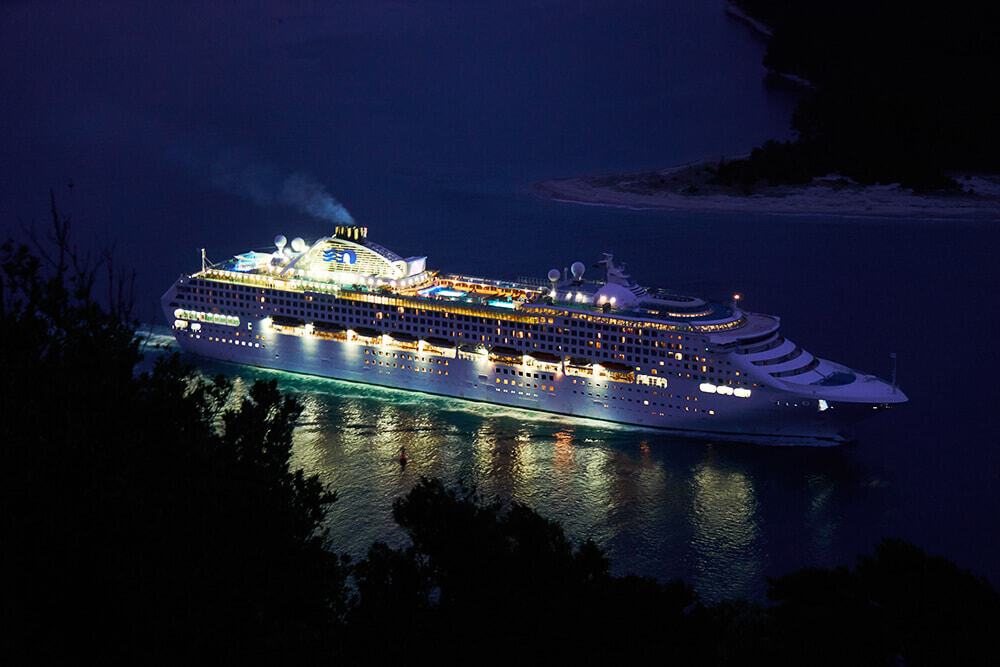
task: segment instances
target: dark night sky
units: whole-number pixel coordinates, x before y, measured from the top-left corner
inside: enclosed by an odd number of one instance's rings
[[[433,232],[469,225],[438,196],[444,192],[511,197],[539,178],[673,163],[746,150],[762,139],[785,134],[792,98],[766,93],[761,85],[763,44],[742,25],[725,16],[722,2],[687,1],[668,4],[597,2],[418,3],[372,1],[320,3],[12,3],[0,9],[0,145],[6,166],[0,173],[0,219],[5,230],[17,222],[44,219],[50,186],[77,220],[81,237],[116,243],[121,262],[138,267],[140,316],[151,317],[153,300],[180,271],[191,269],[201,244],[216,258],[265,243],[278,231],[312,237],[328,229],[280,206],[260,208],[212,186],[212,170],[221,161],[244,170],[311,174],[390,246],[411,239],[406,230],[418,225]],[[402,252],[429,252],[445,261],[464,256],[437,239],[433,247],[400,248]],[[502,213],[489,204],[474,213],[485,224],[504,224]]]

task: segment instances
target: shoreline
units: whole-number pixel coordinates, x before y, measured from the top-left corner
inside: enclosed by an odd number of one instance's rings
[[[684,164],[661,170],[544,180],[532,184],[532,191],[538,196],[562,203],[642,210],[749,213],[902,219],[991,221],[1000,219],[1000,175],[971,174],[954,176],[965,191],[971,189],[974,194],[929,194],[915,193],[896,184],[865,186],[835,175],[815,179],[807,185],[756,186],[748,192],[732,187],[710,183],[717,160]]]
[[[725,10],[726,14],[750,27],[756,33],[765,39],[770,39],[773,35],[773,31],[770,26],[748,14],[734,3],[731,0],[726,2]]]

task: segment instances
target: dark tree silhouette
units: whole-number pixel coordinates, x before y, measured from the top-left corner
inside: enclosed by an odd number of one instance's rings
[[[334,500],[317,479],[289,469],[291,432],[301,409],[296,400],[280,395],[273,383],[258,383],[241,393],[226,378],[203,379],[173,356],[148,373],[136,374],[140,345],[127,315],[127,298],[113,272],[103,280],[117,303],[101,303],[94,294],[108,262],[87,263],[68,243],[68,221],[53,208],[55,239],[41,254],[9,241],[0,248],[0,406],[0,441],[3,447],[3,545],[12,563],[4,590],[5,618],[18,618],[24,629],[8,636],[22,656],[43,660],[66,654],[84,658],[224,659],[317,656],[332,646],[343,610],[343,569],[337,557],[325,548],[319,526],[326,504]]]
[[[928,3],[846,0],[834,3],[804,3],[791,0],[736,0],[735,5],[774,28],[763,63],[770,69],[809,81],[811,86],[803,92],[791,122],[798,139],[790,143],[768,142],[746,159],[729,162],[718,170],[717,180],[726,184],[771,183],[798,183],[835,171],[865,183],[899,183],[919,189],[959,189],[947,175],[952,170],[1000,172],[1000,132],[994,119],[1000,109],[992,89],[995,65],[1000,59],[1000,10],[996,5],[960,0],[944,8]]]
[[[4,655],[8,663],[53,662],[70,654],[76,662],[194,662],[369,663],[422,660],[664,662],[680,664],[992,664],[1000,612],[998,596],[987,582],[903,542],[887,541],[853,568],[807,569],[771,581],[768,606],[739,600],[705,605],[685,583],[611,574],[609,560],[592,541],[575,545],[558,525],[519,503],[484,502],[472,488],[423,479],[393,505],[393,515],[411,544],[398,550],[378,542],[353,566],[330,550],[320,526],[332,495],[314,478],[289,468],[293,429],[302,407],[271,384],[259,382],[244,390],[222,377],[205,379],[171,355],[145,374],[135,372],[141,349],[128,315],[127,280],[81,258],[68,243],[68,223],[54,208],[55,245],[38,253],[8,241],[0,249],[0,435],[3,506],[0,540],[6,559],[2,602],[5,620]],[[106,280],[108,302],[102,304],[93,293]]]
[[[859,558],[855,569],[839,568],[831,570],[807,569],[771,581],[769,597],[777,603],[771,613],[784,660],[804,664],[889,664],[903,662],[908,665],[995,664],[995,633],[1000,627],[1000,599],[988,583],[944,559],[928,555],[918,548],[898,540],[886,540],[877,547],[874,555]]]
[[[448,488],[437,480],[422,479],[405,497],[394,502],[393,515],[412,540],[411,548],[396,550],[377,544],[357,567],[360,577],[350,636],[360,644],[353,649],[361,655],[376,645],[380,659],[404,657],[414,650],[455,659],[488,645],[491,658],[538,660],[549,655],[563,660],[579,653],[595,657],[655,656],[656,649],[669,643],[675,659],[681,660],[692,645],[686,611],[697,601],[692,589],[678,581],[664,585],[648,578],[611,576],[606,556],[589,540],[575,548],[559,526],[520,504],[485,503],[468,487]],[[386,641],[376,644],[369,638],[383,634]]]
[[[607,558],[591,541],[574,548],[559,526],[520,504],[486,503],[467,487],[448,488],[437,480],[424,479],[394,505],[394,516],[413,544],[401,550],[377,543],[356,567],[357,591],[348,624],[351,655],[384,660],[404,659],[413,653],[457,660],[488,648],[491,659],[550,659],[663,660],[679,664],[756,664],[885,665],[992,664],[994,630],[1000,622],[1000,599],[987,582],[901,541],[886,540],[873,555],[860,558],[855,568],[807,569],[770,581],[768,606],[737,600],[706,605],[680,580],[662,584],[648,578],[612,576]]]

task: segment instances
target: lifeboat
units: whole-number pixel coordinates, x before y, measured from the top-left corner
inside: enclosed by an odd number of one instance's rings
[[[302,319],[298,318],[280,315],[274,315],[271,319],[272,325],[283,327],[302,327],[306,324]]]
[[[551,353],[543,352],[530,352],[529,356],[537,361],[552,364],[560,364],[563,359],[559,356]]]
[[[601,364],[602,368],[609,371],[623,373],[631,372],[634,369],[629,365],[616,362],[605,362]]]
[[[330,333],[343,333],[346,329],[344,326],[336,323],[317,321],[313,323],[313,329],[315,332]]]
[[[510,364],[522,363],[522,353],[513,348],[504,346],[492,346],[489,351],[489,357],[491,361]]]
[[[606,362],[601,364],[601,369],[605,375],[615,382],[626,382],[630,383],[635,381],[635,375],[633,367],[617,362]]]
[[[371,339],[378,338],[382,336],[382,332],[378,330],[372,328],[362,327],[358,327],[353,330],[355,334],[359,337],[367,338]]]

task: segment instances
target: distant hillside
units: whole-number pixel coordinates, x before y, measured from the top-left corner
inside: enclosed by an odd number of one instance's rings
[[[805,183],[813,177],[837,172],[863,183],[899,183],[919,189],[958,188],[946,175],[954,171],[1000,172],[1000,127],[997,122],[996,67],[1000,60],[1000,11],[995,4],[985,8],[966,0],[939,5],[895,1],[804,3],[788,0],[735,0],[734,5],[742,12],[772,29],[764,62],[769,69],[810,81],[813,88],[804,92],[791,121],[798,140],[784,143],[768,142],[746,159],[727,162],[719,169],[718,182],[729,185]]]

